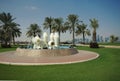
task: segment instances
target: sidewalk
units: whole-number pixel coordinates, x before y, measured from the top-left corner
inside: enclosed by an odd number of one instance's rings
[[[62,64],[69,64],[74,63],[83,62],[95,59],[99,57],[99,54],[98,54],[94,52],[82,50],[79,50],[77,54],[65,56],[61,56],[55,57],[57,56],[51,57],[32,57],[26,56],[28,57],[23,56],[19,56],[15,54],[15,51],[7,52],[0,53],[0,63],[4,64],[15,65],[47,65]]]
[[[120,48],[120,46],[110,45],[99,45],[99,47],[112,48]],[[85,46],[89,47],[89,45],[79,44],[75,44],[78,46]]]

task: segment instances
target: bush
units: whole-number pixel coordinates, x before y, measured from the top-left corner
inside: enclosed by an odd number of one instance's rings
[[[90,48],[99,48],[99,46],[97,42],[91,42],[90,44]]]
[[[2,44],[1,43],[1,47],[4,48],[11,48],[11,45],[9,44],[10,45]]]
[[[22,48],[27,49],[27,45],[20,45],[19,48]]]

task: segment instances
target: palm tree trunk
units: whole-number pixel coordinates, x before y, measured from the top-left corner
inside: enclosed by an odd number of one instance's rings
[[[15,45],[15,38],[13,36],[13,45]]]
[[[36,36],[34,31],[34,38]]]
[[[11,46],[9,44],[8,46],[8,41],[6,39],[5,42],[3,45],[3,47],[7,48]]]
[[[59,45],[60,43],[60,30],[59,32]]]
[[[59,26],[59,32],[58,30],[59,34],[59,45],[60,43],[60,31],[61,31]]]
[[[85,43],[85,36],[83,31],[83,43]]]
[[[94,30],[93,35],[93,42],[96,42],[96,32]]]
[[[74,25],[73,28],[73,45],[75,45],[74,38]]]
[[[5,45],[7,48],[7,41],[5,39]]]
[[[111,43],[115,42],[114,41],[114,38],[111,38]]]
[[[52,30],[51,25],[48,25],[50,26],[50,34],[51,32],[51,28]]]

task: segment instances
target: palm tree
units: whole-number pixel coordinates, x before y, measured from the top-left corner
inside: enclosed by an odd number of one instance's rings
[[[93,29],[93,38],[92,36],[93,42],[96,42],[96,29],[99,27],[98,20],[97,21],[94,17],[93,19],[90,19],[90,23],[92,24],[90,24]]]
[[[115,35],[111,35],[110,38],[110,42],[113,43],[119,39],[120,38],[113,36]]]
[[[55,25],[54,30],[58,31],[59,35],[60,38],[60,33],[63,32],[65,32],[65,29],[63,23],[63,19],[61,18],[55,18],[54,21],[55,21]],[[59,37],[59,41],[60,43],[60,39]]]
[[[41,36],[42,31],[38,25],[36,24],[31,24],[29,27],[27,33],[25,34],[29,37],[33,36],[34,37],[37,35]]]
[[[84,34],[83,35],[83,43],[85,43],[85,35],[86,35],[90,36],[91,34],[90,35],[90,30],[86,29],[87,25],[83,23],[82,24],[77,26],[76,35]]]
[[[2,45],[3,43],[5,47],[11,46],[10,45],[11,41],[10,43],[12,37],[12,33],[13,29],[12,31],[12,25],[10,24],[15,23],[13,21],[15,18],[14,19],[10,13],[8,13],[2,12],[4,13],[0,13],[0,23],[1,25],[0,24],[1,28],[2,37],[1,35],[2,41]],[[9,46],[8,44],[9,42]]]
[[[75,45],[74,38],[75,40],[74,32],[75,34],[75,26],[76,28],[79,22],[78,15],[73,14],[69,14],[71,15],[68,15],[67,20],[67,22],[65,22],[65,26],[68,27],[69,31],[70,29],[70,34],[72,31],[72,35],[73,39],[72,44]]]
[[[2,29],[0,25],[0,45],[2,41]]]
[[[11,22],[11,26],[12,36],[14,46],[15,44],[15,37],[18,38],[16,37],[20,37],[22,32],[19,30],[22,30],[18,27],[16,27],[21,25],[18,24],[13,22],[12,24]]]
[[[53,25],[53,23],[54,19],[50,17],[46,17],[44,21],[44,25],[43,23],[44,27],[44,29],[46,29],[50,28],[50,33],[51,33]]]

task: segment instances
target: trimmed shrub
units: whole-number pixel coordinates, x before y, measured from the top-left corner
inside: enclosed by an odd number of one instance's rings
[[[9,44],[10,45],[2,44],[1,43],[1,47],[4,48],[11,48],[11,45]]]
[[[90,44],[90,48],[99,48],[99,46],[97,42],[91,42]]]

